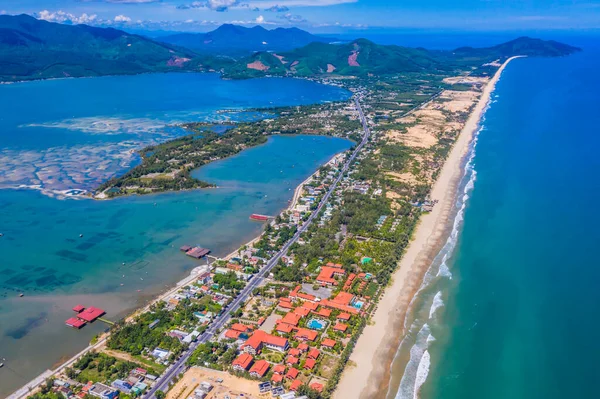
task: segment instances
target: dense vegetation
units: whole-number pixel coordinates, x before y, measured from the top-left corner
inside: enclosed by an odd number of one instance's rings
[[[100,28],[83,25],[72,26],[41,21],[26,15],[12,16],[0,15],[0,81],[11,81],[63,77],[97,76],[112,74],[132,74],[161,71],[171,71],[184,69],[194,69],[193,53],[186,50],[177,50],[165,45],[140,36],[109,28]]]
[[[0,15],[0,81],[11,81],[62,77],[97,76],[112,74],[132,74],[163,71],[220,71],[227,77],[244,78],[268,75],[286,75],[309,76],[324,74],[366,76],[370,74],[381,75],[397,73],[420,72],[434,73],[452,70],[457,67],[479,67],[484,63],[516,55],[541,56],[559,56],[569,54],[579,49],[558,42],[527,38],[521,38],[494,47],[478,49],[466,47],[450,52],[428,50],[376,44],[364,39],[342,44],[328,44],[329,39],[318,37],[295,28],[268,30],[258,27],[249,29],[231,25],[225,25],[210,33],[197,35],[181,34],[163,38],[163,43],[115,29],[91,27],[86,25],[67,25],[47,22],[25,15],[14,16]],[[248,53],[260,49],[253,55],[236,60],[228,55]],[[268,52],[275,50],[280,54]]]
[[[158,347],[171,351],[173,358],[184,350],[184,345],[176,338],[164,334],[173,328],[196,327],[197,319],[193,313],[206,310],[217,312],[221,309],[210,303],[210,297],[206,301],[192,302],[183,299],[172,311],[167,310],[163,301],[152,306],[151,312],[142,313],[134,323],[120,323],[115,326],[107,343],[108,348],[123,351],[135,355],[140,355],[146,350],[152,350]],[[160,321],[152,330],[149,325],[156,320]]]
[[[224,72],[227,77],[244,78],[262,75],[285,75],[308,76],[329,74],[334,75],[351,75],[355,76],[384,75],[415,72],[434,73],[447,72],[467,68],[478,68],[483,64],[517,55],[540,56],[558,56],[570,54],[580,49],[556,42],[523,37],[506,43],[488,48],[474,48],[466,47],[451,51],[430,51],[420,48],[411,48],[392,45],[380,45],[365,39],[360,39],[344,44],[313,43],[291,51],[278,53],[279,57],[271,53],[260,52],[229,66],[225,66]],[[247,66],[258,62],[264,66],[263,71],[253,69]]]
[[[170,190],[183,190],[210,186],[210,184],[194,178],[190,175],[191,170],[218,159],[226,158],[239,152],[245,148],[266,142],[266,137],[256,129],[250,128],[251,124],[244,124],[223,134],[215,133],[204,129],[204,124],[190,124],[186,127],[195,133],[158,145],[144,148],[139,152],[143,162],[120,177],[111,179],[99,187],[99,191],[109,190],[105,194],[112,196],[133,193],[140,194]]]

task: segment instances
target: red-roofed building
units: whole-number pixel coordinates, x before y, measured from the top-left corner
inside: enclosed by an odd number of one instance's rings
[[[343,291],[339,293],[338,294],[331,302],[337,303],[338,304],[347,306],[351,304],[355,297],[351,294]]]
[[[337,317],[337,319],[341,320],[346,321],[350,320],[351,316],[350,314],[343,312],[344,313],[340,313]]]
[[[306,369],[311,370],[315,367],[316,363],[317,362],[313,359],[310,359],[310,358],[306,360],[304,367]]]
[[[289,350],[288,354],[292,356],[299,357],[301,353],[299,349],[295,348],[293,348]]]
[[[250,375],[259,378],[263,377],[267,372],[270,366],[270,364],[265,360],[260,360],[256,362],[255,362],[251,369],[250,370]]]
[[[273,373],[278,374],[284,374],[285,372],[285,366],[282,364],[278,364],[273,367]]]
[[[351,287],[354,280],[357,274],[351,273],[346,281],[344,285],[343,290],[347,290]]]
[[[307,309],[311,311],[313,311],[317,309],[319,305],[315,302],[310,302],[306,301],[302,306]]]
[[[83,305],[80,304],[76,305],[76,306],[72,308],[72,310],[78,313],[79,313],[86,309],[85,308]]]
[[[242,332],[231,330],[227,330],[225,333],[225,338],[232,339],[238,339],[241,333]]]
[[[66,320],[65,324],[70,327],[79,329],[86,325],[86,321],[79,319],[75,317],[73,317]]]
[[[359,315],[359,310],[353,307],[345,305],[340,304],[333,301],[327,300],[325,299],[320,302],[321,305],[329,308],[341,310],[343,312],[344,312],[357,315],[358,313]]]
[[[303,307],[299,307],[294,310],[294,314],[299,315],[297,316],[303,317],[307,316],[310,312],[310,310],[302,306]]]
[[[325,338],[321,343],[321,345],[325,347],[332,348],[335,346],[336,342],[335,340],[329,338]]]
[[[325,318],[329,318],[332,312],[330,309],[327,309],[323,307],[321,307],[321,309],[317,312],[312,312],[317,315]]]
[[[246,332],[252,329],[248,326],[240,323],[235,323],[229,328],[232,330],[240,332]]]
[[[92,322],[106,313],[103,309],[97,308],[96,308],[92,306],[85,309],[78,314],[77,317],[87,322]]]
[[[295,365],[299,363],[299,359],[297,357],[293,356],[288,356],[286,359],[286,364],[291,365]]]
[[[284,323],[278,323],[276,327],[276,331],[280,333],[285,334],[290,333],[292,330],[293,332],[293,327],[291,325]]]
[[[318,333],[316,331],[302,328],[300,329],[299,329],[295,336],[296,340],[313,341],[318,337]]]
[[[282,319],[278,320],[278,322],[283,323],[285,323],[295,327],[296,326],[298,325],[299,321],[302,317],[297,314],[292,312],[288,312]]]
[[[290,387],[290,391],[294,391],[294,392],[298,390],[303,384],[301,380],[296,379],[296,380],[293,381]]]
[[[293,306],[289,298],[280,298],[278,306],[285,309],[292,309],[293,307]]]
[[[318,359],[319,355],[320,355],[320,351],[318,349],[314,348],[312,348],[308,353],[308,358],[317,359]]]
[[[289,343],[287,339],[282,337],[278,337],[268,334],[262,330],[257,330],[246,342],[243,347],[243,350],[247,353],[253,354],[260,353],[263,345],[270,349],[276,350],[281,352],[285,352],[289,348]]]
[[[344,332],[347,330],[348,326],[345,324],[341,323],[337,323],[337,324],[333,326],[333,330],[337,331]]]
[[[326,266],[322,266],[319,274],[316,279],[317,282],[323,285],[336,285],[338,284],[334,277],[344,276],[346,272],[341,268]]]
[[[290,379],[295,379],[299,374],[299,370],[298,370],[294,368],[290,368],[287,373],[286,372],[285,378]]]
[[[240,355],[233,361],[232,366],[234,370],[239,371],[243,371],[248,370],[253,361],[253,357],[247,353],[243,353]]]
[[[312,302],[316,301],[317,298],[315,296],[303,293],[300,292],[301,288],[301,284],[295,287],[295,289],[289,294],[289,298],[294,299],[301,299],[307,301]]]
[[[313,390],[318,392],[322,392],[324,388],[323,384],[317,382],[313,382],[315,383],[310,384],[309,388]]]
[[[283,380],[283,376],[280,374],[273,374],[271,381],[274,383],[278,383],[278,384],[282,382]]]
[[[304,352],[308,351],[309,347],[306,343],[300,343],[297,348],[300,352]]]

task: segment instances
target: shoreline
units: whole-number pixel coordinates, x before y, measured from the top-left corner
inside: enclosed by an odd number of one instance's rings
[[[67,355],[57,361],[49,368],[6,397],[6,399],[22,399],[28,396],[41,384],[47,379],[59,373],[76,362],[79,358],[88,352],[94,350],[100,351],[104,348],[109,337],[109,333],[104,333],[99,336],[97,342],[90,344],[65,360],[63,360]],[[123,318],[128,322],[138,315],[148,310],[150,306],[166,298],[192,282],[197,278],[197,270],[204,266],[198,265],[174,285],[163,290],[158,295],[154,296],[145,303],[139,305]],[[302,192],[303,187],[312,179],[322,166],[329,164],[332,160],[349,150],[347,150],[333,155],[331,158],[321,165],[309,176],[296,187],[292,198],[288,203],[278,214],[290,210],[294,208]],[[240,247],[247,245],[251,245],[262,237],[262,229],[259,234],[251,240],[242,244],[235,250],[229,254],[218,259],[230,260],[233,256],[238,253]]]
[[[378,303],[372,319],[358,340],[347,367],[342,375],[332,398],[341,399],[353,397],[366,398],[385,398],[389,390],[391,366],[404,332],[404,321],[412,300],[421,285],[424,276],[434,258],[442,247],[452,226],[452,214],[459,184],[464,172],[465,159],[488,105],[495,86],[507,65],[520,55],[506,60],[487,84],[451,150],[430,193],[431,199],[440,201],[430,213],[421,216],[410,243],[392,277],[391,283],[385,290]]]

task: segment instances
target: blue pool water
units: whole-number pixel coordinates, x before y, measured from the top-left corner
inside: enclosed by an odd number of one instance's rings
[[[325,328],[327,324],[326,322],[321,320],[315,319],[311,319],[307,324],[309,328],[316,330],[321,330]]]

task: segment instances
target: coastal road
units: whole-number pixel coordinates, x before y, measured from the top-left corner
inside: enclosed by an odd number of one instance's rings
[[[166,392],[170,384],[176,376],[183,372],[187,369],[186,362],[199,344],[207,342],[214,336],[216,332],[227,324],[231,318],[230,314],[238,310],[240,307],[248,298],[252,294],[253,290],[259,286],[277,263],[288,251],[291,245],[297,242],[301,234],[305,232],[328,201],[330,197],[358,154],[367,142],[370,136],[370,130],[358,98],[355,97],[355,103],[363,128],[364,132],[362,141],[357,145],[351,156],[347,159],[335,180],[320,202],[317,208],[295,234],[269,262],[254,276],[240,293],[225,310],[221,315],[214,319],[210,326],[180,357],[175,363],[166,370],[155,385],[151,388],[145,396],[146,399],[156,399],[155,395],[158,390]]]

